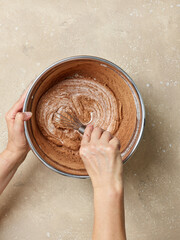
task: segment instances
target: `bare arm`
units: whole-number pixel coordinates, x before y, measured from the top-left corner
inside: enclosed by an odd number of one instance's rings
[[[119,149],[120,149],[120,144],[118,139],[114,137],[107,131],[102,130],[101,128],[97,128],[93,129],[93,126],[88,126],[85,131],[82,141],[80,150],[80,154],[84,162],[86,168],[91,179],[94,190],[94,219],[93,240],[126,240],[125,227],[124,212],[123,179],[123,168],[122,161]]]
[[[94,209],[95,213],[94,218],[94,223],[93,240],[102,240],[100,239],[107,240],[111,240],[109,239],[118,240],[122,240],[126,239],[125,234],[124,212],[123,191],[118,192],[110,190],[105,192],[98,191],[94,192]]]
[[[23,95],[21,97],[7,113],[6,115],[6,119],[8,130],[8,143],[6,149],[1,153],[0,154],[0,194],[2,193],[15,173],[20,164],[23,162],[29,150],[30,150],[25,137],[24,130],[24,121],[26,121],[30,119],[32,115],[31,113],[22,113],[22,109],[24,101],[27,91],[25,91]]]

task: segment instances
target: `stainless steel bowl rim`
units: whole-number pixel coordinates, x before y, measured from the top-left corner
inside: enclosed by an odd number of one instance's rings
[[[133,155],[138,146],[142,136],[145,124],[145,109],[142,97],[139,91],[134,82],[128,74],[121,68],[115,64],[108,60],[99,57],[86,55],[77,55],[79,56],[74,56],[65,58],[56,62],[45,69],[34,81],[32,85],[28,91],[26,96],[23,108],[23,113],[24,111],[25,113],[28,102],[31,93],[36,83],[42,75],[43,75],[49,70],[57,65],[73,60],[85,59],[90,60],[96,60],[114,67],[125,75],[128,80],[130,81],[134,88],[135,89],[140,101],[140,104],[142,112],[142,122],[140,128],[140,132],[137,140],[131,152],[130,153],[122,163],[126,163],[129,158]],[[49,168],[54,171],[63,175],[76,178],[89,178],[89,176],[88,175],[78,176],[80,175],[70,174],[66,173],[59,170],[58,170],[47,163],[38,153],[32,143],[28,132],[27,126],[27,122],[25,120],[24,125],[25,129],[25,133],[28,143],[30,146],[35,155]]]

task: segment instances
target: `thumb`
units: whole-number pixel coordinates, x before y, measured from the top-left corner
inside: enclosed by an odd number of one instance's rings
[[[32,113],[30,112],[18,112],[16,115],[14,123],[14,128],[16,132],[20,132],[24,131],[24,121],[26,121],[30,119],[32,115]]]
[[[24,121],[25,121],[29,120],[32,116],[32,112],[26,112],[22,113],[24,117]]]

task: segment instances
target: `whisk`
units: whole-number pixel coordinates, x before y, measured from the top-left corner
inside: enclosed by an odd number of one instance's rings
[[[82,124],[80,120],[79,120],[75,114],[70,114],[67,112],[65,113],[69,116],[67,117],[60,113],[56,112],[55,115],[61,122],[64,128],[65,127],[70,128],[78,131],[82,134],[84,134],[85,129],[86,127],[86,125]]]

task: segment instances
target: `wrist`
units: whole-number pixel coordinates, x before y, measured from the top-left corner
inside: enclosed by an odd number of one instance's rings
[[[116,177],[111,178],[113,179],[98,179],[98,181],[95,181],[95,179],[92,179],[92,184],[94,189],[94,193],[105,195],[116,195],[118,196],[123,194],[123,188],[124,190],[123,183],[123,175],[121,174],[119,174],[118,178]]]
[[[29,150],[30,150],[28,145],[26,144],[22,145],[24,146],[18,147],[13,143],[12,142],[8,142],[5,150],[7,150],[7,151],[12,153],[14,156],[17,155],[21,156],[22,154],[22,156],[26,154],[26,156]]]
[[[97,199],[101,199],[112,200],[116,199],[118,200],[122,198],[124,193],[124,190],[123,185],[119,184],[121,185],[115,186],[117,187],[113,186],[97,188],[94,188],[94,198]]]
[[[14,151],[10,150],[8,147],[0,154],[0,158],[2,158],[7,166],[12,169],[15,168],[16,168],[22,163],[25,158],[27,154],[27,152],[23,151]]]

